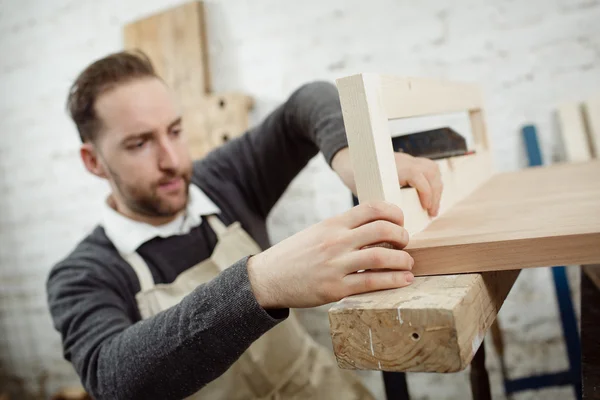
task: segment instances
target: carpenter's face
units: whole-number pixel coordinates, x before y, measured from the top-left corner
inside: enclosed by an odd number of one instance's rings
[[[175,215],[186,206],[188,195],[188,187],[191,177],[192,163],[181,125],[181,117],[171,93],[163,82],[155,78],[142,78],[118,86],[101,95],[96,102],[96,110],[102,125],[96,144],[100,158],[117,201],[125,205],[131,210],[142,215],[168,217]]]

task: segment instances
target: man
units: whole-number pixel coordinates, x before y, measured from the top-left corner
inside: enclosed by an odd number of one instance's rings
[[[300,326],[290,309],[323,305],[352,294],[407,285],[412,281],[412,258],[403,249],[408,241],[400,208],[384,203],[361,205],[308,228],[270,247],[265,221],[271,209],[292,180],[319,150],[350,190],[355,188],[337,92],[331,83],[317,82],[300,87],[259,125],[207,155],[204,159],[192,163],[181,126],[181,117],[171,93],[143,55],[121,51],[93,62],[78,76],[69,93],[68,109],[81,137],[81,159],[89,172],[109,182],[111,192],[105,203],[103,221],[71,253],[53,267],[47,282],[48,300],[55,327],[62,335],[65,358],[72,362],[87,391],[96,399],[265,398],[372,398],[351,372],[338,369],[332,356],[314,342]],[[423,206],[436,215],[442,188],[436,164],[428,160],[396,154],[400,183],[417,187]],[[397,249],[372,246],[382,242],[392,243]]]

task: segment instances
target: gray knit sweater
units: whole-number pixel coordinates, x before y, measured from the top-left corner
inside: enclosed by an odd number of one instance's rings
[[[200,285],[179,304],[143,321],[136,306],[135,295],[141,288],[133,270],[119,255],[101,226],[97,227],[63,259],[53,266],[47,281],[48,303],[55,327],[61,334],[65,358],[72,363],[88,393],[96,399],[180,399],[194,393],[219,376],[259,337],[287,317],[289,310],[263,310],[255,300],[249,281],[244,257],[209,283]],[[347,145],[337,90],[331,83],[315,82],[300,87],[259,125],[226,144],[194,164],[192,181],[201,188],[222,211],[220,217],[226,225],[238,220],[263,249],[269,246],[265,219],[291,181],[320,150],[329,164],[335,153]],[[170,283],[182,272],[210,256],[216,243],[216,236],[207,223],[203,223],[186,235],[151,239],[137,250],[148,264],[156,283]]]

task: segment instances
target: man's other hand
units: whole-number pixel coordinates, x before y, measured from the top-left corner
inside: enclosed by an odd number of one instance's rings
[[[336,301],[353,294],[407,286],[414,279],[411,271],[414,260],[403,248],[409,243],[409,233],[403,228],[404,216],[400,208],[390,203],[378,202],[361,204],[341,214],[318,223],[280,242],[263,252],[249,258],[247,267],[251,284],[258,302],[264,308],[292,308],[313,307]],[[373,246],[384,242],[393,245],[396,249]]]
[[[401,186],[410,186],[416,189],[418,193],[422,207],[426,210],[430,216],[437,216],[439,209],[443,186],[441,178],[441,174],[438,166],[435,162],[429,159],[420,157],[414,157],[408,154],[399,152],[394,152],[399,182]],[[350,158],[349,149],[346,147],[338,152],[334,157],[332,161],[332,168],[338,175],[345,185],[351,190],[354,195],[357,195],[356,184]]]

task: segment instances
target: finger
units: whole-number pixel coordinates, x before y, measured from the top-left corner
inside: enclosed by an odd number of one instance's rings
[[[431,207],[433,197],[431,185],[423,173],[419,172],[411,176],[411,178],[407,179],[407,183],[412,187],[416,189],[418,193],[422,207],[428,211]]]
[[[441,202],[441,198],[443,191],[443,183],[440,175],[436,175],[431,184],[432,188],[433,196],[433,202],[432,207],[430,211],[430,216],[437,216],[439,212]]]
[[[367,271],[359,273],[354,273],[346,276],[343,280],[345,288],[350,294],[356,294],[380,290],[399,288],[407,286],[413,281],[414,277],[411,272],[403,271]]]
[[[381,247],[370,247],[346,253],[340,260],[346,273],[353,273],[362,270],[380,269],[401,270],[411,270],[414,264],[414,259],[406,251]]]
[[[360,249],[366,246],[383,243],[387,243],[392,244],[395,248],[400,249],[405,248],[409,241],[409,235],[405,228],[396,224],[387,221],[383,221],[374,221],[356,228],[351,231],[351,238],[354,248]]]
[[[374,221],[380,220],[384,220],[398,225],[403,226],[404,222],[404,215],[400,207],[388,202],[380,201],[376,202],[369,202],[357,205],[341,215],[344,225],[351,229],[355,228]]]
[[[428,159],[423,159],[424,167],[426,172],[425,175],[429,182],[432,189],[432,202],[431,206],[428,211],[431,216],[435,216],[438,214],[440,206],[441,198],[443,190],[443,184],[440,169],[438,164]]]

